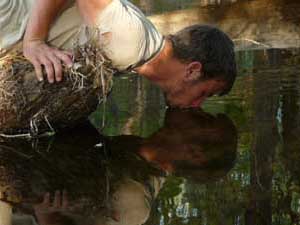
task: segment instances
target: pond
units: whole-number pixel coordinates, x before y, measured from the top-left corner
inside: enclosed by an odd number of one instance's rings
[[[236,42],[239,75],[230,95],[208,99],[201,109],[181,111],[167,108],[160,90],[144,79],[132,74],[115,77],[113,90],[106,103],[90,116],[90,120],[73,130],[59,134],[55,137],[29,141],[21,140],[0,144],[0,200],[0,225],[11,224],[5,216],[13,212],[12,225],[67,225],[71,224],[86,225],[142,225],[210,225],[247,225],[300,224],[300,50],[299,46],[300,2],[295,0],[209,1],[141,0],[135,2],[141,6],[164,34],[196,21],[216,24],[228,32]],[[177,20],[183,15],[183,21]]]

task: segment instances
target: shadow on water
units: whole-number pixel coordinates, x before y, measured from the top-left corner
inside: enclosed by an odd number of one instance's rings
[[[225,176],[233,166],[236,158],[237,140],[237,131],[231,120],[223,114],[212,115],[199,110],[167,110],[164,126],[147,138],[131,135],[124,135],[112,137],[100,135],[96,129],[89,124],[56,137],[51,140],[40,140],[34,143],[26,141],[7,143],[2,143],[0,147],[1,158],[0,163],[1,172],[0,187],[2,204],[9,203],[12,207],[12,225],[27,224],[54,225],[80,224],[144,224],[148,219],[155,220],[157,215],[151,212],[151,206],[157,208],[156,197],[178,193],[184,183],[183,178],[202,184],[215,181]],[[10,224],[0,219],[3,225]],[[1,209],[0,216],[6,216]]]

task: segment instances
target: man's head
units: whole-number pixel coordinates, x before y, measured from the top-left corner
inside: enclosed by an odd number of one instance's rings
[[[169,77],[174,81],[168,83],[168,85],[165,89],[167,101],[171,106],[187,107],[191,107],[199,106],[206,98],[216,94],[221,95],[227,94],[231,89],[236,77],[236,65],[234,51],[234,44],[226,34],[220,30],[214,27],[206,25],[194,25],[183,29],[174,35],[167,36],[167,41],[171,43],[172,53],[172,63],[169,63],[169,68],[165,71],[170,71]]]

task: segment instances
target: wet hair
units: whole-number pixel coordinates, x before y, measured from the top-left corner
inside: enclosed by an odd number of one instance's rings
[[[217,28],[209,25],[193,25],[183,29],[174,35],[167,36],[172,43],[175,57],[184,62],[189,62],[196,61],[201,62],[203,69],[203,79],[212,79],[214,78],[224,80],[226,84],[220,95],[225,95],[231,90],[237,74],[234,50],[234,45],[230,38],[223,32]]]

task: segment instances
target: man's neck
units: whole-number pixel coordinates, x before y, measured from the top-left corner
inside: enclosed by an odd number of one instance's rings
[[[171,59],[172,61],[172,47],[171,42],[167,40],[163,48],[158,55],[153,58],[150,62],[148,62],[141,66],[135,69],[139,74],[158,84],[161,82],[159,81],[165,81],[168,77],[169,76],[168,71],[168,66]]]

